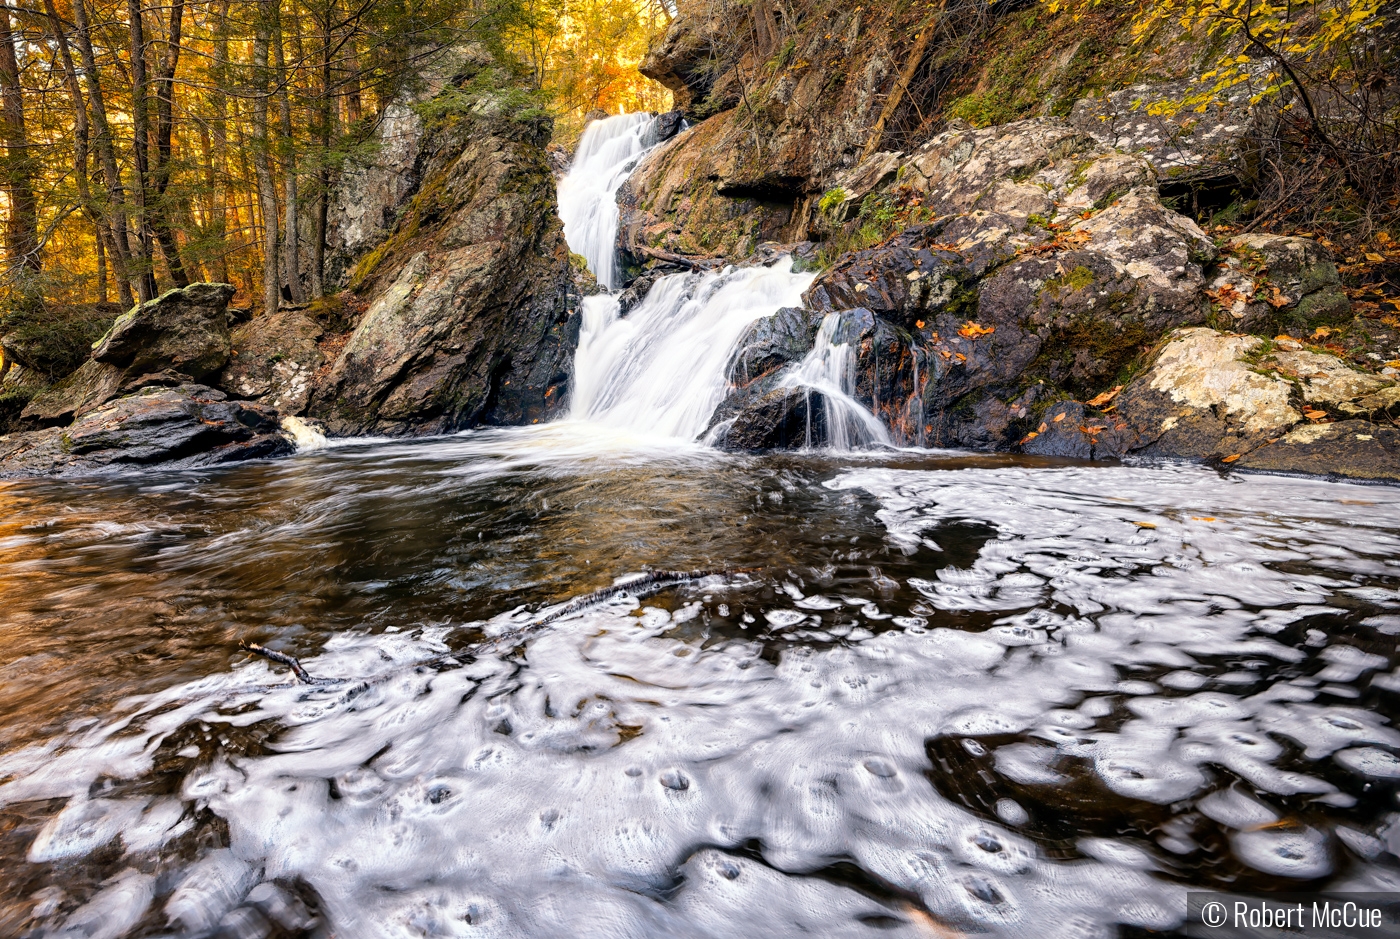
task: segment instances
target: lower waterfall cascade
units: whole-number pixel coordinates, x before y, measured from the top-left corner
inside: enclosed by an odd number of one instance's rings
[[[695,440],[704,435],[714,411],[729,390],[732,359],[745,332],[755,322],[784,308],[798,306],[816,275],[795,270],[791,257],[767,267],[727,267],[719,271],[673,274],[658,279],[642,302],[624,316],[614,289],[622,283],[616,248],[619,214],[615,193],[654,147],[653,118],[646,114],[623,114],[590,123],[580,142],[571,169],[559,185],[559,211],[571,250],[585,257],[598,282],[609,292],[584,299],[582,332],[576,354],[569,421],[593,423],[637,435]],[[893,446],[886,428],[854,398],[854,362],[847,343],[833,344],[836,315],[825,317],[809,355],[785,370],[780,387],[803,389],[821,396],[831,450],[846,450]]]

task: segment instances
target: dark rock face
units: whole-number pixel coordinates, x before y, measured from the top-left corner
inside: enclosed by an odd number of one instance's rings
[[[1375,424],[1358,419],[1334,423],[1299,427],[1276,442],[1248,454],[1236,463],[1240,468],[1263,471],[1328,475],[1356,479],[1400,482],[1400,432],[1388,424]]]
[[[225,308],[234,288],[223,284],[197,284],[165,294],[119,317],[87,362],[57,385],[35,398],[22,414],[30,423],[47,429],[12,434],[0,441],[0,474],[11,476],[73,474],[136,466],[187,467],[285,455],[293,451],[293,444],[280,433],[279,411],[266,404],[230,399],[225,392],[194,381],[192,375],[213,376],[230,361],[231,342]]]
[[[797,388],[776,388],[746,403],[720,435],[723,447],[730,450],[751,451],[776,449],[789,450],[822,445],[828,440],[824,397],[819,393]]]
[[[278,414],[272,409],[248,402],[230,401],[223,393],[201,385],[185,384],[173,388],[148,387],[90,410],[66,428],[54,428],[12,435],[0,444],[0,475],[36,475],[79,474],[114,468],[160,464],[165,468],[207,465],[290,454],[294,446],[278,432]]]
[[[476,108],[428,128],[419,146],[417,177],[423,181],[387,243],[361,261],[353,277],[369,302],[339,356],[311,391],[308,412],[337,434],[425,434],[449,431],[481,423],[531,423],[554,413],[565,396],[575,331],[568,327],[571,278],[567,250],[555,212],[554,181],[544,148],[550,131],[547,120],[513,115],[503,99],[484,91]]]
[[[745,334],[732,361],[732,380],[736,386],[745,387],[755,380],[783,367],[799,361],[811,350],[815,329],[812,314],[799,308],[783,308],[770,317],[756,321]]]

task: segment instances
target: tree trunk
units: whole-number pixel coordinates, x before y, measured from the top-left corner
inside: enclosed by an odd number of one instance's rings
[[[335,114],[333,107],[332,39],[330,27],[335,11],[334,3],[328,3],[324,11],[325,16],[320,37],[320,59],[316,133],[319,147],[314,210],[314,241],[310,268],[312,297],[319,299],[325,295],[324,273],[326,244],[328,233],[328,217],[330,177],[327,161],[332,137]]]
[[[41,270],[40,247],[37,232],[37,204],[33,186],[34,164],[30,156],[19,67],[8,9],[0,11],[0,133],[5,149],[3,182],[9,204],[4,236],[8,273],[12,276],[24,269],[34,272]]]
[[[290,99],[288,88],[290,77],[287,72],[284,47],[285,39],[279,7],[274,5],[275,12],[273,42],[276,70],[275,79],[281,137],[280,148],[284,191],[283,262],[285,281],[288,287],[291,300],[297,304],[305,301],[301,280],[299,244],[298,189]]]
[[[228,156],[227,99],[226,90],[229,86],[228,49],[228,25],[229,0],[220,0],[217,11],[217,23],[213,54],[214,69],[210,98],[213,114],[210,124],[212,147],[210,167],[212,198],[212,217],[222,242],[216,263],[217,275],[222,282],[230,282],[228,258],[228,181],[229,177]]]
[[[268,108],[268,76],[271,15],[271,3],[267,0],[259,0],[253,47],[254,68],[253,109],[253,155],[264,234],[263,281],[263,299],[265,312],[271,313],[277,309],[280,300],[278,210],[277,196],[269,159]]]
[[[174,84],[181,48],[184,0],[173,0],[170,9],[170,17],[165,46],[155,80],[156,108],[155,158],[152,175],[152,189],[151,224],[173,281],[178,288],[188,286],[190,281],[181,259],[171,217],[171,208],[166,197],[170,181],[173,135]]]
[[[104,211],[110,231],[114,274],[122,304],[129,308],[134,302],[131,280],[131,247],[128,242],[128,231],[122,181],[116,158],[110,126],[106,115],[105,102],[100,85],[86,12],[85,0],[74,0],[75,36],[83,67],[99,161],[107,191],[107,204]]]
[[[141,0],[127,0],[130,47],[129,52],[132,92],[133,155],[135,182],[135,217],[136,237],[133,241],[133,267],[140,298],[143,302],[152,299],[157,293],[152,261],[154,248],[148,215],[149,139],[148,84],[145,56],[146,48]]]
[[[98,302],[104,304],[108,302],[107,281],[107,272],[105,242],[107,235],[99,221],[95,229],[97,297]]]

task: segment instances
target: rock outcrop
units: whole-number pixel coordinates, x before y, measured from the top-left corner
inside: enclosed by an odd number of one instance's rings
[[[120,316],[95,348],[90,359],[69,377],[33,400],[21,416],[41,428],[0,437],[0,476],[76,474],[133,466],[201,466],[291,454],[295,445],[280,430],[281,414],[268,404],[231,399],[225,392],[200,381],[214,381],[232,356],[226,306],[234,291],[230,285],[201,283],[169,292]]]
[[[296,447],[280,432],[279,417],[275,410],[251,402],[231,401],[222,392],[197,384],[184,384],[174,387],[149,386],[84,412],[70,425],[0,438],[0,476],[33,476],[87,473],[112,468],[161,465],[164,469],[211,465],[291,454]]]
[[[337,434],[420,434],[450,431],[482,423],[526,423],[546,417],[562,402],[567,384],[573,338],[569,324],[571,279],[568,254],[555,211],[554,181],[545,151],[551,123],[537,111],[521,107],[503,85],[510,77],[491,67],[471,67],[443,91],[431,113],[439,114],[420,139],[414,177],[420,180],[387,241],[360,260],[349,280],[366,305],[339,353],[313,382],[307,410]]]
[[[880,416],[900,443],[985,449],[1010,447],[1035,428],[1035,404],[1060,394],[1091,395],[1170,329],[1206,321],[1205,271],[1217,249],[1193,222],[1163,206],[1154,188],[1155,172],[1144,159],[1111,151],[1059,119],[1036,119],[984,130],[956,129],[938,136],[908,156],[876,155],[870,178],[886,180],[869,193],[903,214],[903,229],[877,246],[847,253],[817,279],[804,300],[815,315],[863,310],[869,324],[856,338],[856,398]]]
[[[1400,412],[1400,396],[1393,381],[1350,367],[1335,356],[1294,341],[1278,341],[1205,329],[1192,329],[1173,334],[1146,372],[1125,388],[1118,399],[1117,414],[1104,421],[1122,430],[1119,454],[1214,459],[1246,469],[1332,474],[1354,478],[1400,480],[1400,439],[1388,417]]]
[[[126,390],[146,384],[204,380],[218,373],[229,362],[231,345],[227,306],[235,291],[233,285],[202,283],[172,290],[117,317],[110,329],[96,344],[90,360],[32,401],[21,414],[21,420],[44,427],[60,424]]]

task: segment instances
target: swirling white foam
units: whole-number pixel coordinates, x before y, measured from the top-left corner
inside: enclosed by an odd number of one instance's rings
[[[915,584],[927,602],[902,628],[820,647],[789,646],[774,663],[757,640],[709,643],[668,633],[742,585],[702,584],[695,601],[669,614],[626,597],[554,625],[507,651],[445,671],[412,667],[447,650],[448,627],[394,635],[340,635],[306,665],[314,674],[379,681],[314,689],[290,683],[260,660],[134,701],[110,721],[2,758],[0,801],[68,797],[33,851],[78,857],[119,835],[129,852],[153,852],[200,806],[226,818],[238,870],[224,871],[200,902],[227,905],[225,883],[297,875],[318,890],[338,936],[635,936],[944,935],[943,926],[1002,935],[1110,936],[1118,924],[1163,931],[1180,924],[1186,887],[1155,877],[1153,851],[1190,850],[1189,835],[1164,831],[1157,845],[1107,838],[1084,839],[1079,860],[1054,860],[1015,830],[1026,811],[998,802],[999,824],[939,795],[926,779],[930,738],[1022,734],[1024,741],[997,752],[996,771],[1032,785],[1053,783],[1060,756],[1085,758],[1108,789],[1152,804],[1197,805],[1229,830],[1236,857],[1270,876],[1315,879],[1334,869],[1332,833],[1323,827],[1266,828],[1286,796],[1345,806],[1349,797],[1319,775],[1277,767],[1284,739],[1310,760],[1386,776],[1400,736],[1372,711],[1331,703],[1317,681],[1282,679],[1243,692],[1221,659],[1297,662],[1314,653],[1276,640],[1287,624],[1355,602],[1400,609],[1400,591],[1374,583],[1400,573],[1399,492],[1289,480],[1224,480],[1200,469],[999,470],[945,472],[854,470],[828,484],[876,496],[894,548],[927,551],[942,522],[974,519],[997,528],[971,567]],[[236,727],[266,721],[283,726],[264,755],[228,755],[189,768],[178,800],[94,797],[94,782],[147,775],[158,744],[180,726]],[[812,874],[844,859],[919,903],[878,899]],[[131,872],[98,898],[134,923],[131,908],[153,902],[150,878]],[[1397,890],[1394,871],[1356,858],[1334,888]],[[942,614],[970,610],[1004,613],[993,629],[975,634],[937,625]],[[1364,687],[1381,665],[1356,653],[1318,658],[1347,663],[1334,682]],[[1385,851],[1385,831],[1336,831],[1354,853]],[[830,612],[795,586],[797,621]],[[1206,767],[1226,767],[1254,796],[1219,787]],[[192,909],[186,893],[181,915],[216,921],[220,910]],[[1167,669],[1165,691],[1139,674]],[[497,634],[519,622],[506,615],[486,627]],[[734,848],[760,843],[763,863]],[[864,600],[871,624],[890,615]]]

